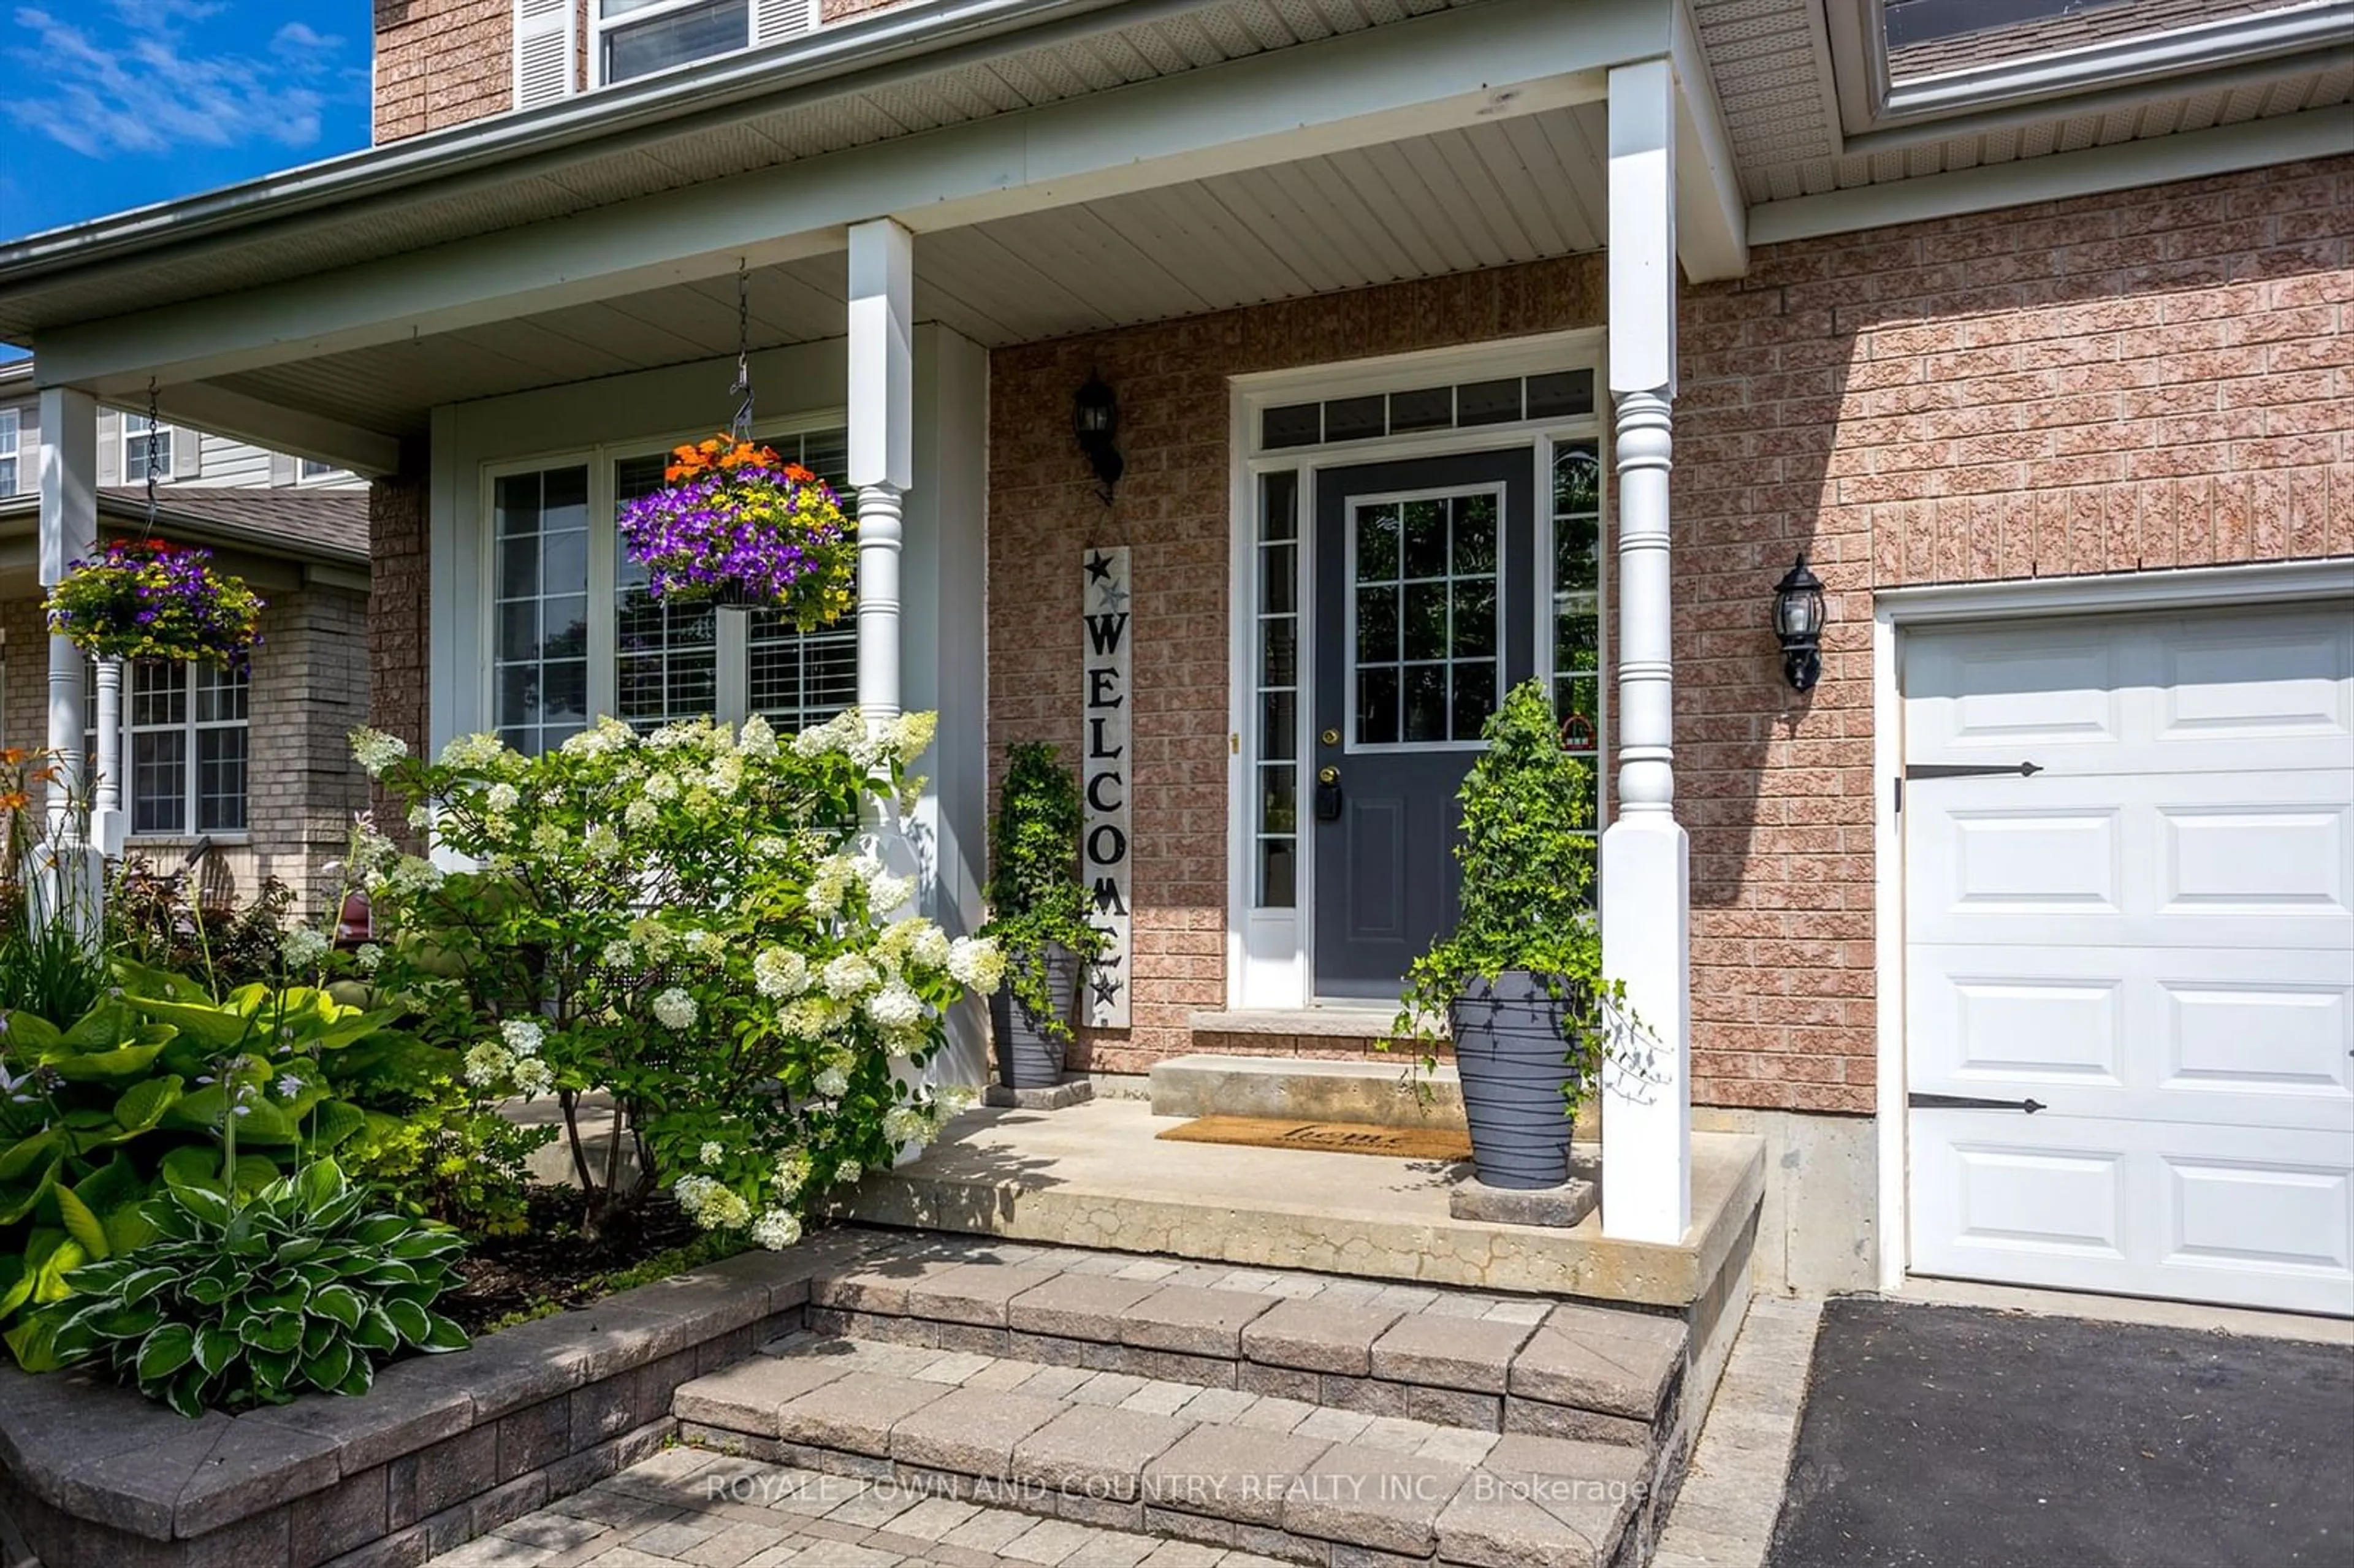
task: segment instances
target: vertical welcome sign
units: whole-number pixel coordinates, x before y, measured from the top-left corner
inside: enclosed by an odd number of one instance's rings
[[[1085,551],[1082,600],[1085,739],[1080,768],[1086,808],[1081,874],[1093,897],[1093,924],[1107,936],[1102,955],[1082,982],[1081,1021],[1094,1027],[1124,1028],[1130,1026],[1130,810],[1132,653],[1129,550],[1122,547]]]

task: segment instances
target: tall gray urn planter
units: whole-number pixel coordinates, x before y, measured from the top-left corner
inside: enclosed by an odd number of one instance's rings
[[[1065,1061],[1065,1041],[1053,1033],[1014,997],[1010,979],[991,997],[991,1005],[995,1059],[1000,1083],[1012,1089],[1049,1088],[1060,1082]],[[1049,946],[1043,959],[1054,1020],[1067,1024],[1072,1013],[1079,970],[1078,956],[1058,943]]]
[[[1492,1188],[1535,1189],[1559,1185],[1567,1179],[1572,1128],[1563,1092],[1572,1079],[1562,1021],[1570,1004],[1548,994],[1544,980],[1526,971],[1506,971],[1491,982],[1474,979],[1449,1009],[1453,1041],[1477,1178]]]

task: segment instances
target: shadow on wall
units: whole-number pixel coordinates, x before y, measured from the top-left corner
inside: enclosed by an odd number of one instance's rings
[[[1870,1112],[1874,1068],[1872,593],[1881,587],[2129,571],[2354,552],[2354,473],[2338,455],[2354,429],[2354,407],[2333,383],[2345,356],[2336,313],[2353,293],[2354,157],[1769,248],[1740,285],[1690,290],[1682,307],[1674,477],[1678,810],[1692,839],[1695,1099],[1711,1104]],[[1773,586],[1803,549],[1828,588],[1822,680],[1805,696],[1786,685],[1770,622]]]

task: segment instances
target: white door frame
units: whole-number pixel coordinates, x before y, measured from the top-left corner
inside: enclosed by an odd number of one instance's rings
[[[1907,630],[1967,623],[2011,623],[2038,618],[2295,604],[2354,595],[2354,557],[2158,570],[2129,574],[1882,589],[1875,595],[1872,647],[1874,764],[1877,1186],[1878,1286],[1884,1294],[1899,1292],[1909,1276],[1907,1043],[1905,1036],[1907,951],[1903,838],[1893,784],[1903,771],[1904,748],[1901,637]]]
[[[1230,1009],[1296,1009],[1313,1005],[1314,890],[1310,840],[1313,741],[1310,630],[1314,614],[1316,482],[1322,470],[1528,444],[1535,484],[1537,580],[1526,588],[1540,597],[1536,673],[1553,674],[1550,610],[1553,556],[1550,466],[1556,442],[1586,440],[1597,443],[1606,487],[1609,474],[1605,333],[1598,327],[1230,378],[1230,715],[1227,836],[1228,904],[1225,991]],[[1266,471],[1299,470],[1297,531],[1299,696],[1295,703],[1296,809],[1299,821],[1294,906],[1289,910],[1255,909],[1257,727],[1257,609],[1260,588],[1257,482]],[[1583,368],[1594,371],[1595,409],[1585,416],[1498,423],[1382,439],[1259,450],[1258,416],[1270,406]],[[1604,629],[1603,672],[1608,674],[1608,572],[1605,567],[1600,609]],[[1607,749],[1596,758],[1606,799]],[[1606,531],[1610,502],[1606,488],[1601,501]]]

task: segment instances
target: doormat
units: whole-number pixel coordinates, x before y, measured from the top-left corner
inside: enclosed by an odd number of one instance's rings
[[[1193,1119],[1157,1134],[1161,1139],[1384,1156],[1399,1159],[1457,1161],[1471,1158],[1469,1134],[1461,1128],[1403,1127],[1221,1116]]]

